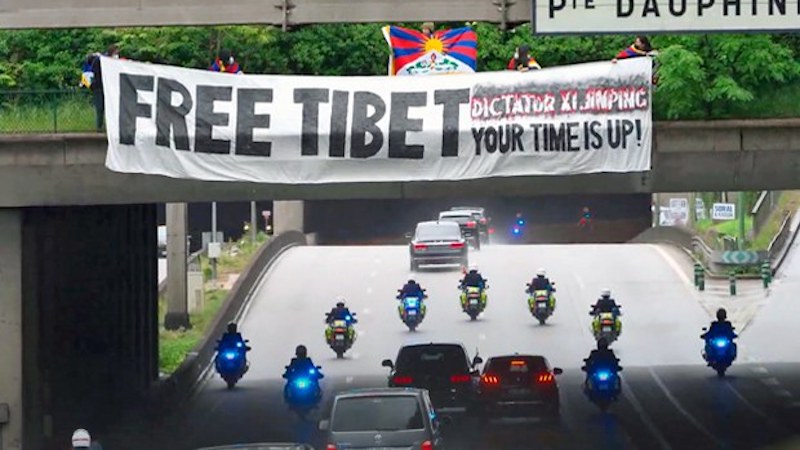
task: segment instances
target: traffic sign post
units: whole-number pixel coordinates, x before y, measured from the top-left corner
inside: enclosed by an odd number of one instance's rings
[[[729,275],[729,280],[730,294],[731,296],[735,296],[737,295],[736,286],[736,282],[737,276],[735,271],[731,271]]]
[[[704,291],[704,280],[705,272],[703,266],[699,263],[695,263],[694,268],[694,277],[695,285],[700,291]]]
[[[769,262],[764,262],[761,266],[761,273],[764,289],[768,288],[772,278],[772,270]]]

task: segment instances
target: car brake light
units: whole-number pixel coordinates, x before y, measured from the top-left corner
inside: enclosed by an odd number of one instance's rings
[[[475,228],[476,224],[476,222],[474,221],[468,221],[466,224],[467,227],[470,228]]]
[[[421,444],[421,450],[433,450],[434,448],[431,442],[430,441],[426,441]]]
[[[543,384],[552,383],[554,380],[554,376],[550,373],[546,373],[538,375],[537,380],[538,382]]]
[[[481,218],[479,222],[482,224],[486,224],[487,222],[488,221],[484,218]]]
[[[471,379],[470,375],[452,375],[450,381],[451,379],[451,383],[467,383],[471,381]]]
[[[450,247],[454,249],[459,249],[463,248],[465,244],[462,242],[456,242],[450,244]]]
[[[328,444],[326,447],[326,450],[337,450],[336,446],[332,444]]]
[[[393,377],[393,383],[399,385],[408,385],[413,383],[413,378],[409,376],[397,376]]]
[[[495,229],[493,228],[489,228],[488,231],[489,234],[493,234],[495,233]]]
[[[427,248],[427,245],[425,244],[414,244],[413,246],[415,250],[422,250]]]
[[[482,383],[485,385],[495,385],[499,384],[499,377],[492,375],[484,374],[481,378]]]
[[[525,361],[521,360],[515,360],[511,362],[511,366],[524,366],[526,365]]]

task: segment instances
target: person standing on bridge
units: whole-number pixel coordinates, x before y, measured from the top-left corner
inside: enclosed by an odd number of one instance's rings
[[[96,113],[96,128],[98,132],[102,131],[104,123],[104,94],[102,78],[101,58],[97,55],[92,59],[91,66],[91,71],[93,74],[90,87],[93,93],[93,101]],[[120,55],[119,47],[115,44],[111,44],[104,56],[119,59]]]
[[[435,24],[432,22],[426,22],[422,24],[421,29],[422,34],[429,38],[429,39],[433,37],[435,29]]]
[[[649,56],[654,57],[658,55],[658,51],[653,48],[649,40],[646,36],[640,35],[636,37],[634,42],[631,46],[620,51],[615,58],[612,59],[612,63],[616,63],[621,59],[626,59]],[[655,85],[658,83],[658,62],[655,58],[652,77],[652,84]]]
[[[234,74],[242,74],[243,72],[239,64],[230,50],[222,50],[212,63],[208,70]]]
[[[530,55],[530,47],[527,45],[520,45],[516,50],[514,55],[509,62],[507,66],[507,70],[525,71],[536,70],[540,70],[541,67],[534,57]]]

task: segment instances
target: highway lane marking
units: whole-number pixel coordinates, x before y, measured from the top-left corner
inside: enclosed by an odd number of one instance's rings
[[[479,334],[478,338],[480,339],[478,340],[486,340],[487,338],[485,334]]]
[[[777,396],[786,398],[790,398],[794,395],[789,391],[785,389],[782,388],[780,389],[773,390],[773,393]]]
[[[652,367],[647,367],[650,373],[656,383],[667,398],[680,413],[696,428],[703,434],[714,442],[720,447],[724,447],[725,443],[708,430],[707,428],[685,409],[669,390],[661,379],[657,374]]]
[[[369,286],[366,290],[367,294],[371,295],[374,292],[372,288],[370,287]]]
[[[768,369],[766,367],[760,366],[761,367],[756,367],[751,369],[754,373],[761,374],[766,374],[768,373]]]
[[[667,263],[673,270],[676,274],[685,284],[689,286],[694,286],[688,276],[674,259],[662,248],[660,246],[651,244]]]
[[[345,381],[346,381],[347,384],[352,384],[354,380],[354,377],[352,376],[347,376]]]
[[[370,273],[370,277],[374,277],[373,278],[377,276],[378,272],[377,271],[373,271]]]
[[[729,383],[726,383],[725,386],[747,407],[757,415],[759,416],[774,428],[777,429],[784,430],[784,427],[770,417],[760,409],[751,403],[737,390]]]
[[[770,378],[761,379],[761,382],[768,386],[780,386],[780,383],[778,379],[774,377],[770,377]]]
[[[365,315],[370,315],[371,313],[371,309],[369,308],[365,308],[362,310],[362,314]]]
[[[624,378],[620,377],[624,388],[623,395],[630,403],[652,435],[658,442],[662,450],[672,450],[671,446],[647,413],[629,385]]]

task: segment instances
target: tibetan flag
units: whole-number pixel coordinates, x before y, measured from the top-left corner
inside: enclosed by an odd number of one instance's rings
[[[477,34],[470,28],[466,27],[462,28],[436,31],[431,38],[419,31],[394,26],[387,26],[382,29],[391,50],[389,65],[389,75],[426,75],[452,73],[476,72],[477,46]]]

